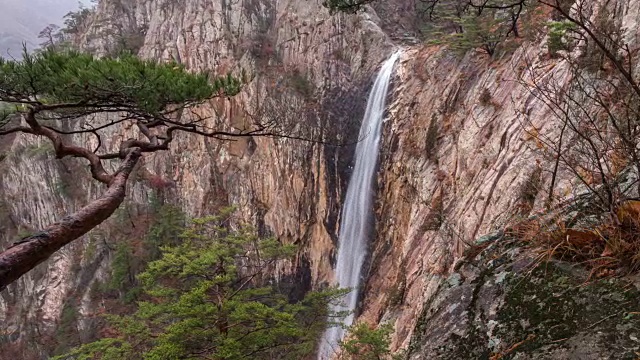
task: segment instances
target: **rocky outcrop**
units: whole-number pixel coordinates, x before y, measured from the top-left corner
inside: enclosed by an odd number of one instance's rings
[[[473,239],[504,227],[511,222],[530,216],[543,208],[544,194],[548,188],[551,167],[530,131],[552,137],[560,131],[550,109],[532,93],[531,77],[534,73],[558,84],[567,84],[571,79],[567,64],[548,55],[545,38],[523,43],[513,51],[497,59],[490,59],[482,53],[470,51],[463,58],[436,46],[417,46],[408,48],[403,55],[399,67],[384,136],[378,185],[376,231],[361,308],[361,319],[375,323],[388,322],[395,326],[394,345],[396,349],[407,348],[424,305],[431,302],[435,293]],[[629,38],[635,38],[637,15],[635,1],[608,5],[620,10],[617,19]],[[575,183],[565,174],[560,176],[556,189],[556,199],[566,199],[576,193]]]
[[[453,273],[444,276],[434,294],[423,308],[409,350],[409,359],[636,359],[640,346],[640,305],[638,301],[640,282],[625,280],[588,280],[589,274],[573,264],[558,262],[542,262],[539,255],[526,248],[515,239],[498,235],[491,240],[472,247]]]

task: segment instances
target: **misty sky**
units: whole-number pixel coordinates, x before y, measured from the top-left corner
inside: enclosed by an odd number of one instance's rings
[[[0,0],[0,56],[17,56],[21,51],[22,43],[26,42],[29,48],[35,48],[40,42],[37,37],[40,31],[49,24],[61,24],[63,16],[72,10],[78,9],[81,3],[87,7],[91,4],[90,0]]]

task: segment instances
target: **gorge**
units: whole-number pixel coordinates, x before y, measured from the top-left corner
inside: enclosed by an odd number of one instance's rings
[[[46,359],[110,332],[101,315],[129,311],[135,304],[136,280],[156,234],[167,230],[179,212],[190,218],[206,216],[230,205],[236,206],[233,224],[251,223],[261,235],[298,247],[294,258],[280,263],[269,274],[293,297],[334,284],[358,288],[348,298],[348,308],[357,310],[351,322],[391,326],[389,352],[407,359],[635,359],[640,351],[638,273],[619,271],[608,262],[619,249],[632,249],[632,241],[614,243],[600,236],[606,230],[589,223],[593,205],[575,206],[589,187],[598,187],[619,175],[595,176],[590,167],[602,163],[620,165],[620,144],[604,150],[607,161],[580,162],[583,167],[558,166],[557,137],[566,130],[553,93],[571,95],[582,76],[615,75],[617,66],[631,66],[630,77],[637,80],[637,55],[608,59],[586,35],[571,41],[564,33],[581,30],[543,3],[527,4],[521,18],[497,48],[483,48],[474,37],[432,42],[434,30],[424,20],[424,2],[401,0],[373,1],[356,13],[331,12],[315,0],[244,0],[235,2],[200,0],[100,0],[70,41],[80,49],[104,57],[125,49],[145,59],[176,62],[191,71],[247,73],[247,83],[237,96],[205,101],[192,116],[209,126],[243,130],[253,117],[282,121],[291,130],[320,142],[261,137],[222,141],[182,133],[167,151],[145,155],[129,181],[126,200],[108,221],[60,251],[0,293],[0,355],[20,359]],[[45,139],[16,132],[0,138],[0,247],[4,250],[15,241],[74,212],[103,192],[105,187],[92,180],[85,164],[74,158],[57,159]],[[575,12],[583,7],[591,24],[599,24],[597,35],[609,28],[636,55],[640,17],[640,0],[585,0],[563,5]],[[110,129],[101,146],[116,153],[119,142],[141,135],[132,124]],[[331,352],[342,330],[329,329],[318,356]],[[375,118],[379,127],[379,154],[363,150],[378,132],[365,124]],[[561,251],[586,241],[596,259]],[[550,247],[534,241],[558,230],[565,241]],[[93,147],[98,145],[92,134],[70,134],[68,139]],[[457,24],[468,29],[503,29],[491,23]],[[609,108],[585,112],[574,106],[568,115],[604,114]],[[573,139],[560,147],[587,151],[589,147]],[[368,193],[369,185],[377,190],[375,198],[354,198]],[[347,242],[361,238],[357,250],[347,250]],[[346,233],[362,226],[366,237]],[[622,96],[608,96],[616,105],[618,111]],[[585,96],[577,104],[596,103]],[[107,161],[104,166],[112,172],[116,165]],[[355,271],[341,270],[350,263]],[[617,94],[634,94],[626,88]],[[401,46],[403,51],[389,58]]]

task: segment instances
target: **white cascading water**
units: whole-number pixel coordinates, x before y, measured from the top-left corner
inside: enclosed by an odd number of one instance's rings
[[[361,272],[368,248],[367,232],[372,214],[372,202],[374,193],[372,189],[377,162],[386,100],[389,85],[395,62],[399,59],[400,52],[396,52],[384,63],[379,72],[369,96],[364,117],[359,134],[359,141],[356,148],[354,169],[348,185],[345,202],[342,209],[342,217],[340,225],[337,262],[335,270],[336,285],[342,288],[349,288],[354,289],[343,298],[344,306],[334,306],[331,311],[347,311],[351,313],[344,319],[343,324],[347,327],[351,325],[354,317],[353,313],[357,304]],[[344,329],[335,325],[327,329],[321,340],[318,356],[318,360],[326,360],[331,358],[344,334]]]

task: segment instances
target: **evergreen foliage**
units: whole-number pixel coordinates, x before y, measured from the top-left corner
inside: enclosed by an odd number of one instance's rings
[[[446,45],[455,52],[461,55],[472,49],[479,49],[490,56],[494,55],[499,48],[501,43],[511,36],[519,37],[519,19],[525,12],[524,2],[520,3],[507,4],[500,0],[489,0],[480,5],[475,5],[471,2],[465,1],[433,0],[424,3],[421,10],[424,17],[422,31],[429,43]]]
[[[495,11],[484,11],[481,15],[471,14],[466,14],[459,18],[454,20],[454,23],[464,30],[459,33],[451,34],[445,37],[448,43],[450,48],[457,52],[464,54],[469,50],[479,48],[491,56],[494,54],[499,43],[504,39],[505,27],[503,22],[496,18]]]
[[[374,1],[375,0],[325,0],[322,5],[329,9],[331,13],[342,12],[351,13],[355,13],[361,10],[363,6]]]
[[[122,239],[116,243],[111,266],[111,276],[109,280],[104,286],[104,290],[108,292],[112,291],[117,292],[119,298],[126,304],[132,304],[140,298],[142,291],[138,276],[145,268],[149,262],[159,259],[162,255],[162,247],[176,245],[180,242],[180,235],[184,230],[186,219],[185,214],[176,206],[169,204],[157,204],[153,201],[151,205],[151,212],[152,221],[143,241],[137,242],[130,238]],[[120,211],[118,215],[124,213]]]
[[[91,55],[73,51],[57,52],[53,50],[46,50],[36,54],[29,54],[25,51],[22,61],[0,59],[0,100],[5,102],[37,106],[41,104],[47,105],[58,104],[53,110],[80,110],[111,111],[118,110],[141,114],[159,114],[172,105],[182,105],[200,102],[215,95],[234,95],[239,92],[241,81],[230,75],[216,78],[210,83],[209,78],[206,74],[194,74],[187,72],[184,67],[175,63],[160,63],[140,59],[132,55],[124,54],[114,58],[97,58]]]
[[[259,239],[251,228],[245,226],[231,232],[228,222],[230,211],[225,211],[218,215],[195,220],[180,236],[180,243],[162,247],[162,258],[150,263],[147,268],[138,278],[142,285],[144,301],[138,303],[138,308],[133,315],[107,317],[115,330],[114,335],[83,345],[55,359],[194,359],[198,358],[223,359],[299,359],[312,353],[315,347],[315,341],[326,325],[327,304],[341,296],[343,291],[331,291],[310,293],[300,301],[292,302],[273,285],[269,284],[265,271],[273,267],[277,261],[289,258],[295,251],[294,246],[284,246],[274,239]]]
[[[64,27],[60,30],[64,34],[76,34],[82,31],[84,26],[89,18],[94,12],[93,8],[86,7],[81,3],[79,3],[80,6],[78,10],[68,12],[64,17]]]
[[[145,246],[147,249],[149,260],[156,260],[160,258],[162,254],[162,247],[167,246],[171,246],[179,244],[180,240],[180,235],[183,231],[186,223],[186,217],[182,210],[176,206],[169,204],[165,204],[158,206],[152,204],[154,220],[145,239]]]
[[[107,289],[117,291],[119,292],[125,303],[129,303],[136,298],[138,291],[138,287],[135,286],[135,268],[134,264],[136,260],[134,257],[134,250],[132,245],[128,242],[124,241],[120,241],[116,245],[115,251],[111,265],[111,276],[110,280],[106,285]]]
[[[552,21],[547,24],[549,29],[548,36],[547,45],[549,53],[552,57],[556,57],[558,55],[558,51],[565,50],[569,50],[568,42],[565,36],[567,32],[575,29],[575,24],[572,23],[566,20],[561,21]]]
[[[222,121],[213,126],[206,120],[219,114],[216,110],[211,117],[196,110],[197,106],[213,98],[230,97],[239,93],[246,78],[242,72],[240,79],[231,75],[215,76],[208,72],[192,73],[176,62],[164,63],[140,59],[128,53],[98,58],[84,53],[57,49],[53,46],[34,54],[28,54],[25,48],[23,60],[0,58],[0,136],[18,133],[26,133],[45,138],[52,144],[56,158],[74,157],[83,158],[88,162],[92,178],[110,187],[99,201],[93,201],[92,206],[65,217],[65,221],[75,221],[74,226],[63,226],[56,222],[46,229],[58,226],[60,231],[46,230],[55,235],[48,239],[52,246],[39,246],[40,242],[23,241],[9,252],[0,252],[0,276],[0,289],[4,288],[63,246],[89,231],[113,214],[124,198],[126,182],[143,154],[168,150],[177,133],[185,132],[212,139],[227,140],[235,137],[278,136],[301,139],[306,138],[289,134],[290,128],[279,123],[278,119],[268,119],[265,123],[258,119],[250,119],[242,129],[232,128]],[[114,127],[122,126],[125,122],[139,130],[131,137],[105,146],[105,137],[112,137]],[[76,143],[71,135],[87,134],[97,139],[97,145],[88,142]],[[115,170],[107,170],[103,161],[122,160]],[[160,179],[156,183],[166,187],[167,182]]]
[[[393,327],[389,324],[380,325],[377,329],[366,323],[362,322],[354,325],[350,327],[347,337],[340,344],[343,351],[345,360],[397,360],[402,359],[404,354],[400,353],[396,354],[391,354],[390,347],[391,342],[390,337],[393,331]]]
[[[487,0],[480,2],[475,2],[468,0],[423,0],[415,2],[416,20],[426,41],[433,44],[444,44],[457,53],[462,55],[472,49],[480,49],[492,57],[500,47],[500,44],[510,37],[519,38],[521,17],[529,11],[527,2],[523,0]],[[328,0],[323,3],[332,12],[354,13],[362,9],[364,5],[374,2],[376,0]]]
[[[59,353],[68,351],[73,347],[78,345],[78,330],[77,325],[79,313],[78,315],[77,305],[70,301],[64,305],[54,336],[57,344],[56,348],[54,349],[54,353]]]
[[[74,37],[78,36],[82,33],[86,31],[89,21],[95,13],[95,6],[86,7],[81,3],[79,3],[80,6],[77,10],[68,12],[63,18],[64,22],[62,27],[55,24],[50,24],[40,31],[38,38],[43,41],[40,45],[41,49],[54,49],[58,50],[65,49],[71,49]]]

